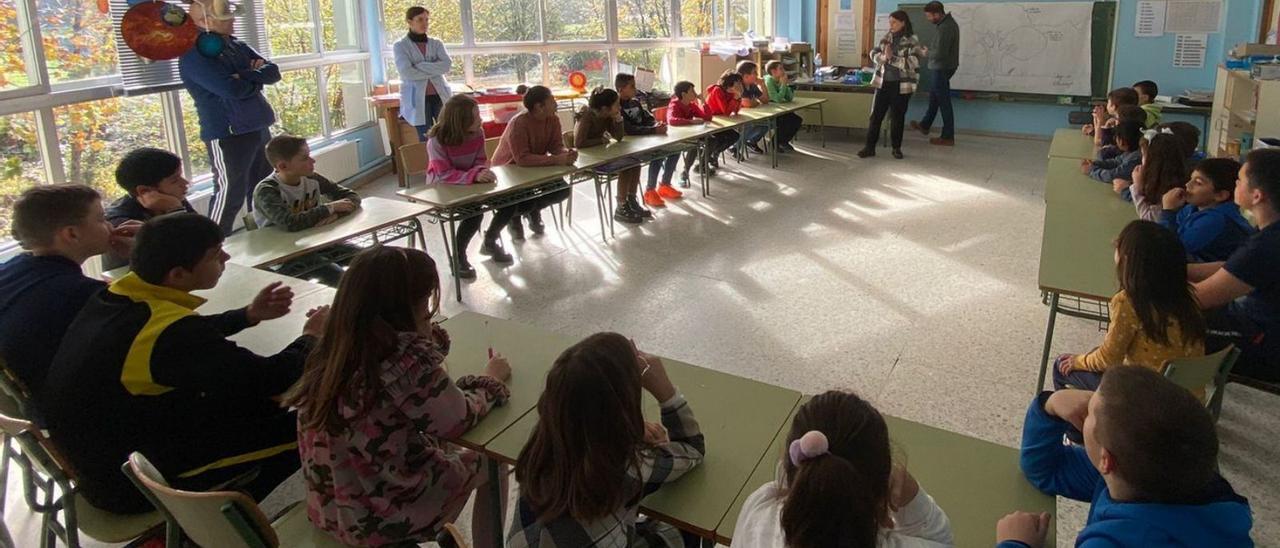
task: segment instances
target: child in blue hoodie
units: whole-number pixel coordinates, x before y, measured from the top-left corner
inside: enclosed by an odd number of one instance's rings
[[[1160,224],[1177,233],[1193,262],[1224,261],[1256,231],[1241,214],[1238,206],[1233,200],[1240,163],[1230,158],[1213,158],[1204,160],[1198,164],[1185,188],[1175,188],[1164,194]]]
[[[1120,151],[1119,155],[1107,158],[1100,157],[1094,160],[1082,160],[1081,168],[1083,173],[1101,182],[1108,183],[1114,183],[1118,181],[1132,182],[1132,170],[1142,162],[1142,152],[1140,148],[1140,143],[1143,136],[1143,128],[1138,122],[1126,121],[1116,125],[1114,130],[1115,140],[1115,145]]]
[[[1191,393],[1146,367],[1123,366],[1108,371],[1097,391],[1067,390],[1040,393],[1027,411],[1022,440],[1021,467],[1029,482],[1046,494],[1092,502],[1085,527],[1076,538],[1076,547],[1252,547],[1250,506],[1217,471],[1218,438],[1212,417]],[[1014,512],[997,523],[998,548],[1031,548],[1044,546],[1050,515]],[[1084,446],[1063,444],[1063,435],[1072,424],[1084,432]]]

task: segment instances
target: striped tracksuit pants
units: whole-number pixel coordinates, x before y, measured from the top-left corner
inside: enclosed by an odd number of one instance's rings
[[[265,128],[256,131],[205,141],[213,173],[214,191],[210,203],[208,216],[219,224],[224,234],[229,235],[233,230],[242,208],[247,205],[247,212],[252,212],[252,194],[257,184],[272,173],[273,169],[266,157],[265,147],[271,136],[269,129]]]

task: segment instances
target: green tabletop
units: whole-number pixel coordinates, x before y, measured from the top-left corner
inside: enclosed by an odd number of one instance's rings
[[[425,204],[433,208],[449,208],[484,200],[503,194],[527,188],[568,176],[576,169],[571,166],[550,166],[524,167],[511,164],[490,167],[496,176],[496,182],[491,184],[452,185],[444,184],[426,184],[424,175],[410,176],[408,188],[398,191],[397,195],[410,201]]]
[[[427,212],[430,208],[424,205],[403,202],[376,197],[366,197],[361,200],[361,208],[333,223],[295,232],[289,232],[274,226],[270,226],[251,231],[240,231],[227,238],[224,244],[224,249],[235,263],[259,268],[280,263],[379,229],[406,221]]]
[[[792,411],[800,396],[798,392],[664,358],[664,363],[673,382],[689,401],[706,439],[707,452],[704,462],[679,480],[663,487],[643,501],[642,509],[645,513],[706,537],[712,536],[725,518],[741,490]],[[534,428],[538,417],[536,411],[528,414],[487,446],[485,450],[503,460],[514,461]],[[646,395],[645,414],[648,420],[659,421],[658,405]]]
[[[561,352],[580,339],[559,334],[517,322],[487,316],[467,310],[441,323],[450,335],[451,347],[445,364],[452,379],[471,374],[481,374],[487,364],[489,347],[507,358],[511,366],[512,376],[508,383],[512,396],[505,405],[495,408],[478,424],[459,439],[460,444],[477,450],[485,448],[497,436],[505,431],[534,408],[545,386],[545,376]],[[516,452],[509,459],[514,460]]]
[[[895,459],[905,462],[909,471],[947,514],[951,524],[956,547],[994,546],[996,521],[1013,511],[1048,512],[1056,518],[1056,499],[1041,493],[1026,481],[1019,467],[1018,450],[886,415],[885,419],[889,430]],[[743,502],[762,485],[775,479],[792,417],[788,418],[717,531],[717,536],[727,542],[731,540]],[[1052,526],[1047,546],[1055,545],[1055,536]],[[806,396],[796,407],[809,400]]]
[[[1110,185],[1096,181],[1080,173],[1078,160],[1054,157],[1049,162],[1046,180],[1045,201],[1046,206],[1038,282],[1042,290],[1106,301],[1119,290],[1114,271],[1114,240],[1126,224],[1138,218],[1133,205],[1124,201],[1112,191]]]
[[[1056,130],[1050,147],[1049,158],[1095,159],[1096,149],[1093,142],[1092,137],[1084,135],[1079,129],[1069,128],[1061,128]]]
[[[261,289],[270,283],[278,281],[294,290],[294,301],[287,316],[263,322],[229,338],[233,341],[260,355],[272,355],[283,349],[301,334],[308,310],[323,305],[331,304],[336,290],[326,286],[265,271],[228,263],[218,285],[211,289],[196,291],[192,293],[208,300],[197,309],[200,314],[215,314],[247,306]]]

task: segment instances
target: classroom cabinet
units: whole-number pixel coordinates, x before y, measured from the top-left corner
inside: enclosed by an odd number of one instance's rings
[[[1212,156],[1238,156],[1248,152],[1258,138],[1280,138],[1280,81],[1253,80],[1248,71],[1231,70],[1218,66],[1214,98],[1209,129],[1207,153]]]

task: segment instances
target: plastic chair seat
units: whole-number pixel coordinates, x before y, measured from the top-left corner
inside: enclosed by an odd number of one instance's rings
[[[281,547],[292,548],[344,548],[344,544],[326,532],[313,525],[308,519],[305,504],[295,504],[282,515],[272,522],[271,526],[275,531],[279,539]]]
[[[156,510],[145,514],[129,515],[117,514],[105,511],[91,505],[81,496],[76,495],[75,502],[77,526],[81,532],[101,542],[124,542],[134,539],[153,527],[164,522],[164,516]]]

